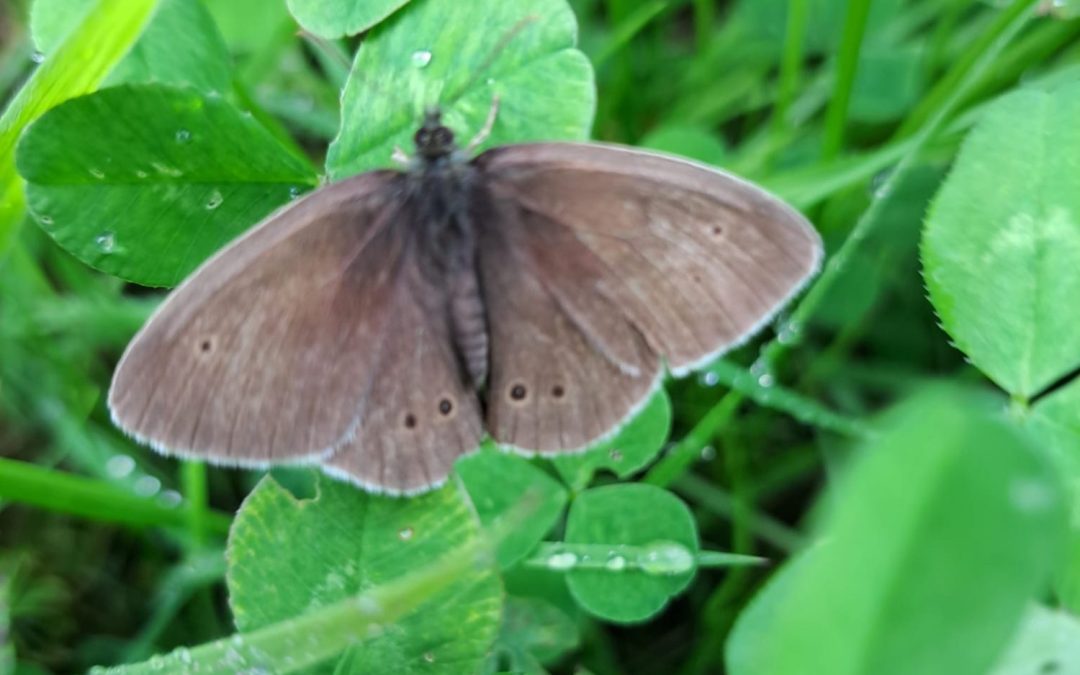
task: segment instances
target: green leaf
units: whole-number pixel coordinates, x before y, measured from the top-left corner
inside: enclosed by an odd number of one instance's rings
[[[1080,612],[1080,508],[1080,404],[1080,378],[1073,381],[1044,397],[1040,397],[1024,421],[1035,434],[1043,441],[1043,445],[1058,463],[1058,471],[1065,483],[1067,499],[1071,506],[1067,549],[1056,582],[1057,595],[1062,605],[1074,612]]]
[[[1018,91],[992,106],[968,136],[952,172],[933,203],[923,234],[922,251],[924,274],[931,299],[943,325],[957,345],[989,377],[1011,394],[1029,398],[1080,365],[1080,314],[1069,311],[1080,291],[1080,194],[1080,166],[1074,160],[1080,153],[1080,85],[1073,84],[1052,92]]]
[[[947,390],[930,390],[895,411],[877,439],[849,470],[818,535],[821,542],[811,555],[798,558],[746,610],[728,645],[728,665],[732,675],[779,675],[812,673],[885,675],[983,673],[996,660],[1004,642],[1018,626],[1028,602],[1041,590],[1058,553],[1063,532],[1063,499],[1054,475],[1027,437],[1000,418],[999,403]]]
[[[389,165],[395,145],[411,152],[412,136],[426,106],[441,105],[445,123],[456,132],[462,145],[482,129],[497,94],[500,104],[497,120],[485,147],[513,142],[543,139],[582,139],[587,136],[596,104],[592,70],[585,56],[575,48],[576,22],[566,0],[504,0],[494,3],[462,2],[458,0],[429,0],[411,5],[374,29],[361,45],[342,98],[342,128],[328,151],[327,170],[334,180],[369,169]]]
[[[160,5],[141,36],[128,54],[111,72],[106,84],[150,82],[192,86],[203,91],[227,92],[231,81],[229,56],[225,44],[208,12],[199,0],[161,0]],[[41,52],[48,55],[55,51],[64,37],[93,4],[94,0],[35,0],[31,8],[31,25],[35,43]]]
[[[1059,610],[1053,610],[1040,606],[1032,606],[1003,658],[989,675],[1075,675],[1080,672],[1080,621],[1074,616]]]
[[[288,8],[299,23],[308,31],[326,38],[335,38],[360,33],[379,23],[405,4],[409,0],[288,0]]]
[[[488,528],[496,527],[504,515],[526,498],[535,502],[527,519],[514,527],[500,542],[497,549],[497,558],[501,568],[508,568],[532,551],[559,519],[567,500],[566,490],[555,480],[525,460],[486,446],[482,450],[459,460],[454,467],[469,494],[483,525]]]
[[[236,624],[243,633],[318,609],[424,569],[454,551],[474,544],[482,534],[463,492],[455,483],[417,498],[401,499],[370,495],[354,487],[319,476],[316,498],[299,501],[268,477],[250,494],[237,516],[229,541],[227,581]],[[368,640],[362,653],[350,655],[358,672],[433,673],[458,673],[478,669],[497,634],[502,604],[502,587],[493,569],[476,567],[412,613]]]
[[[653,129],[640,140],[638,145],[642,147],[681,156],[687,157],[713,165],[722,165],[728,153],[726,146],[722,138],[710,130],[701,126],[686,124],[669,124]]]
[[[543,665],[553,663],[579,645],[578,627],[573,618],[549,602],[535,598],[519,598],[511,597],[507,600],[503,626],[497,645],[497,650],[508,657],[511,672],[527,672],[544,673]]]
[[[589,484],[596,471],[604,469],[614,472],[620,479],[625,479],[648,465],[660,450],[669,435],[672,415],[670,399],[664,389],[659,389],[644,406],[615,437],[601,442],[582,453],[558,456],[551,461],[560,474],[574,490],[580,490]]]
[[[28,203],[43,228],[73,255],[98,269],[131,281],[152,286],[173,286],[216,250],[317,180],[313,167],[284,148],[259,123],[219,98],[157,85],[124,85],[68,102],[43,117],[28,131],[19,146],[19,169],[28,182]]]
[[[422,610],[426,602],[433,601],[457,582],[475,575],[487,564],[480,562],[486,544],[475,539],[427,565],[362,592],[242,634],[231,635],[193,648],[180,647],[163,656],[155,656],[145,662],[108,668],[94,668],[90,672],[95,675],[186,675],[195,672],[229,675],[237,673],[328,673],[332,671],[334,658],[346,653],[338,664],[355,668],[357,672],[415,672],[390,659],[379,660],[392,631],[402,624],[402,619]],[[425,652],[423,672],[457,672],[452,664],[434,665],[437,654]],[[362,650],[370,647],[377,651],[374,655]],[[466,669],[475,658],[464,659]],[[268,589],[273,592],[277,587],[271,582]]]
[[[15,152],[17,141],[27,125],[52,107],[68,99],[94,90],[114,65],[129,49],[141,32],[157,4],[157,0],[132,0],[122,3],[100,0],[51,57],[46,59],[16,95],[0,119],[0,259],[6,254],[14,235],[25,214],[25,204],[22,181],[16,173]]]
[[[202,0],[214,19],[227,44],[235,51],[244,54],[257,52],[272,44],[284,27],[291,26],[294,33],[295,25],[287,10],[285,0]]]
[[[623,484],[590,489],[580,494],[572,504],[567,521],[565,541],[569,543],[651,546],[659,553],[682,549],[689,566],[677,571],[667,567],[664,560],[654,569],[627,565],[616,556],[607,561],[607,570],[571,569],[566,575],[571,594],[585,610],[606,620],[618,622],[634,622],[646,620],[661,610],[671,597],[684,590],[694,576],[694,561],[699,545],[694,519],[684,503],[666,490],[643,484]]]

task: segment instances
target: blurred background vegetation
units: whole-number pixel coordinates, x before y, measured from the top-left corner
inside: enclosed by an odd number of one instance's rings
[[[1080,77],[1080,21],[1066,2],[1035,2],[1037,16],[1004,46],[990,68],[974,73],[963,68],[1002,19],[1004,4],[966,0],[571,0],[580,24],[580,46],[596,67],[599,101],[593,137],[679,153],[729,169],[774,189],[811,215],[832,251],[849,236],[919,132],[963,81],[966,93],[893,191],[889,207],[860,255],[848,259],[846,273],[820,302],[794,349],[768,375],[833,413],[828,419],[798,402],[760,405],[730,398],[725,408],[715,407],[738,377],[722,370],[672,384],[676,460],[650,475],[682,496],[694,509],[702,539],[716,548],[782,559],[800,544],[799,530],[824,479],[846,458],[852,425],[930,379],[982,382],[938,326],[921,278],[916,245],[924,215],[980,105],[1023,83]],[[21,673],[80,672],[93,664],[138,660],[178,645],[197,644],[232,632],[224,594],[221,549],[228,519],[259,477],[255,473],[203,468],[164,459],[130,442],[112,426],[102,398],[117,358],[158,297],[86,268],[28,222],[0,272],[0,456],[93,480],[73,483],[6,465],[0,476],[0,526],[0,666]],[[350,52],[364,36],[329,44],[301,35],[281,0],[205,0],[236,62],[235,95],[279,120],[317,164],[337,130],[339,93]],[[724,637],[770,571],[746,569],[731,573],[703,571],[687,592],[647,625],[621,628],[589,623],[579,650],[553,671],[579,663],[599,673],[719,672]],[[29,0],[5,0],[0,6],[0,97],[10,100],[40,59],[29,34]],[[745,368],[755,361],[759,344],[751,344],[729,359]],[[769,398],[749,385],[750,397]]]

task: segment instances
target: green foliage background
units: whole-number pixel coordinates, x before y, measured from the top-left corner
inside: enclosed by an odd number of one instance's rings
[[[1080,673],[1080,312],[1080,9],[1076,2],[932,0],[12,0],[0,10],[0,293],[0,673],[119,672],[489,673],[974,674]],[[388,164],[394,146],[406,147],[423,108],[438,101],[462,138],[479,129],[496,94],[502,103],[490,145],[539,139],[601,139],[685,155],[758,181],[807,213],[827,241],[827,265],[806,292],[754,342],[659,392],[612,440],[557,461],[528,460],[488,447],[461,461],[447,486],[412,500],[372,496],[307,470],[233,471],[163,459],[129,441],[111,425],[102,397],[118,355],[161,296],[211,253],[274,209],[322,183]]]

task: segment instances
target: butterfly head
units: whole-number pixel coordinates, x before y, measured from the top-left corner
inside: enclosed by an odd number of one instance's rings
[[[452,131],[441,123],[441,111],[437,108],[429,108],[425,113],[424,122],[414,135],[414,140],[418,154],[428,160],[434,160],[451,155],[457,148]]]

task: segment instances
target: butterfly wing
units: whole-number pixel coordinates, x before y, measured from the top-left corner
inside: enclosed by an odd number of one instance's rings
[[[362,396],[370,384],[379,344],[385,337],[395,270],[403,250],[395,210],[387,198],[398,175],[390,171],[367,174],[323,189],[282,210],[211,258],[167,298],[128,347],[117,369],[108,397],[114,421],[127,432],[167,454],[202,457],[226,463],[257,464],[275,460],[294,460],[324,455],[352,431]]]
[[[447,290],[423,264],[415,246],[408,247],[394,298],[388,333],[392,337],[382,345],[372,383],[359,408],[357,434],[322,462],[326,471],[376,491],[407,494],[422,491],[445,481],[457,457],[478,447],[483,434],[479,401],[458,354],[454,352]]]
[[[479,213],[481,267],[492,332],[488,427],[499,442],[541,450],[579,447],[581,438],[556,442],[553,434],[533,431],[550,414],[542,399],[516,403],[503,389],[519,380],[548,388],[550,360],[568,358],[568,367],[583,373],[582,386],[566,390],[560,405],[585,418],[598,405],[628,412],[648,393],[652,375],[647,360],[636,360],[632,343],[640,338],[648,352],[662,356],[673,373],[679,376],[748,338],[800,288],[820,264],[820,237],[800,214],[767,193],[732,176],[689,162],[624,148],[594,144],[545,143],[503,147],[485,153],[474,161],[485,177],[487,213]],[[510,250],[517,251],[526,274],[516,281],[499,268]],[[596,381],[592,371],[615,363],[622,376]],[[609,411],[582,436],[597,437],[596,428],[616,425]],[[572,338],[550,326],[571,325]],[[516,301],[502,296],[529,292]],[[524,337],[502,323],[534,336]]]

